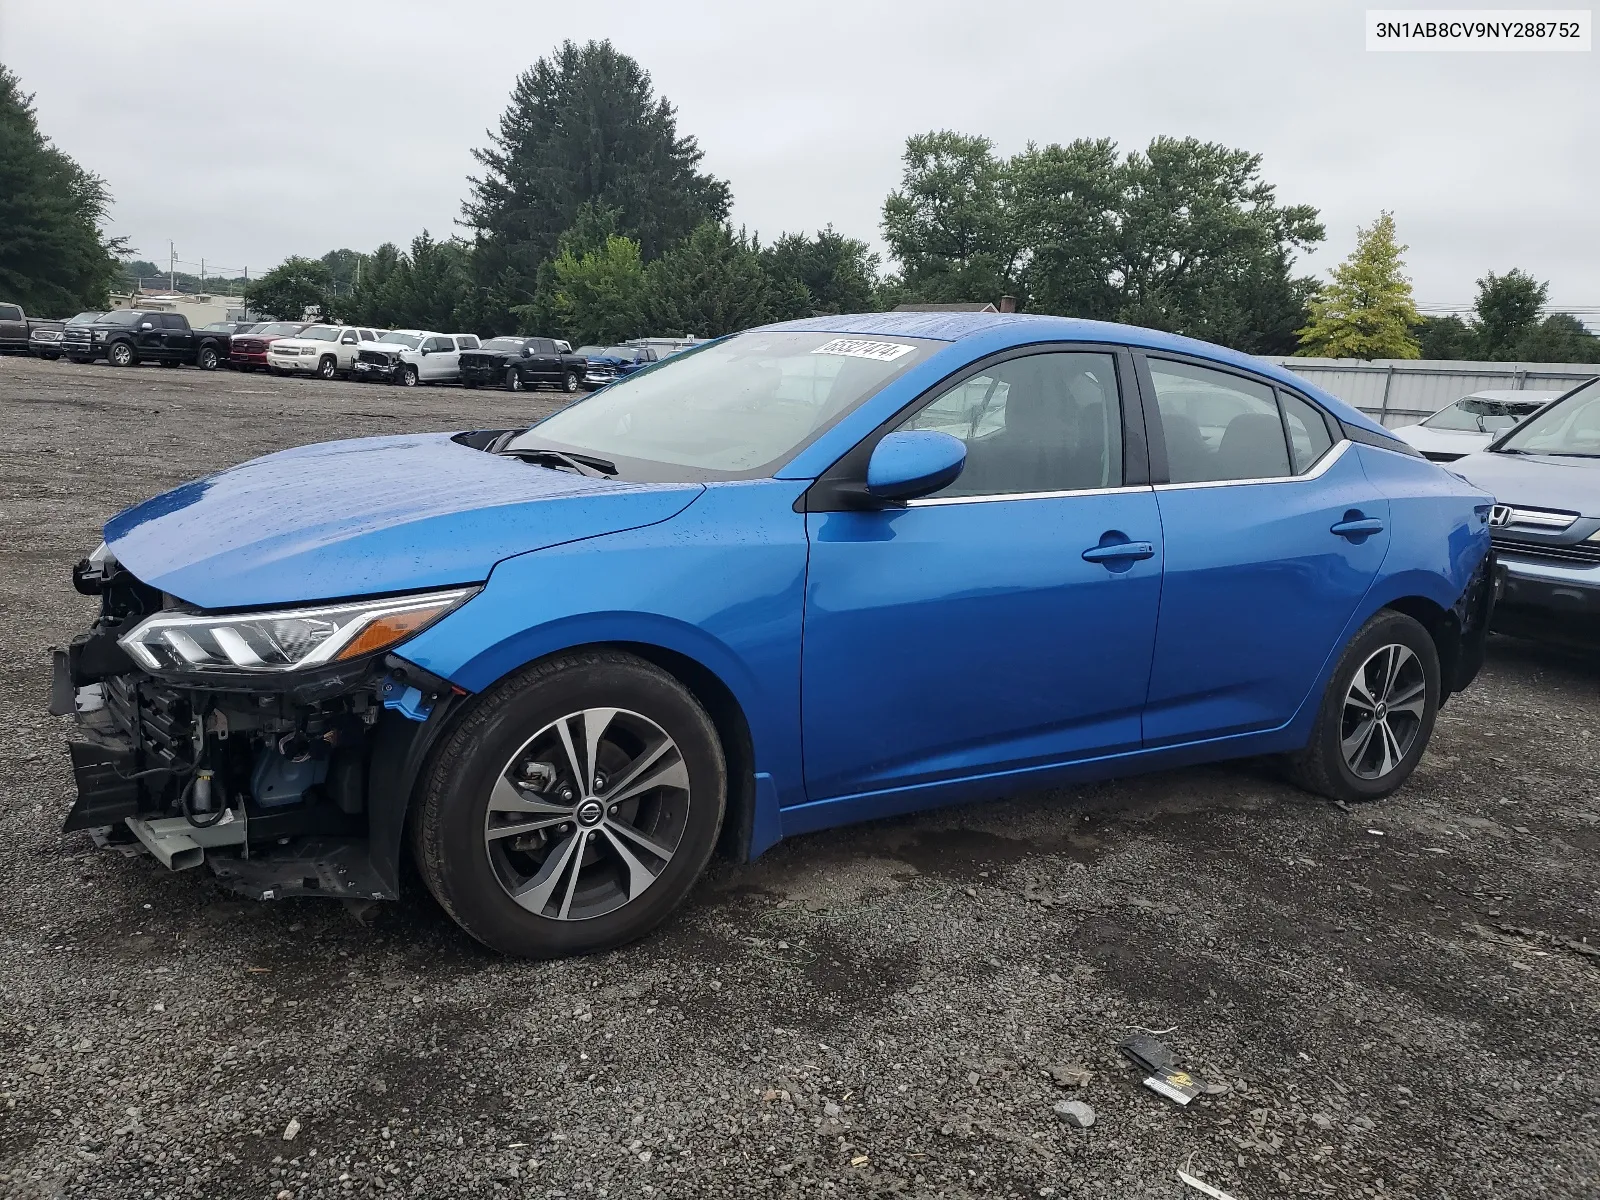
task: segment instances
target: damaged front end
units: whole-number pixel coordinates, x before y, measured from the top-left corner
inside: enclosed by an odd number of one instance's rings
[[[133,576],[103,547],[73,570],[76,590],[101,598],[101,612],[90,631],[54,653],[51,712],[76,716],[79,729],[69,745],[78,793],[63,830],[91,830],[99,844],[152,855],[173,871],[208,864],[226,887],[258,899],[300,894],[386,900],[397,896],[400,847],[411,789],[428,750],[466,693],[389,651],[472,597],[473,587],[254,613],[211,613],[194,610]]]

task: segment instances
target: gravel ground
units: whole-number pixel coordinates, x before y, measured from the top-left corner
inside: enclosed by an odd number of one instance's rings
[[[796,838],[750,866],[721,865],[658,937],[603,957],[538,965],[495,959],[460,935],[414,881],[404,902],[357,912],[327,901],[239,903],[202,872],[176,875],[57,832],[72,797],[62,722],[45,714],[46,646],[66,640],[92,616],[67,574],[117,509],[188,477],[276,448],[350,434],[507,424],[560,402],[554,394],[473,393],[0,359],[0,672],[0,873],[0,1194],[25,1197],[646,1196],[1189,1197],[1179,1167],[1236,1197],[1572,1197],[1600,1195],[1600,789],[1596,769],[1600,661],[1497,639],[1479,684],[1449,705],[1415,780],[1391,801],[1349,812],[1293,790],[1256,764],[1181,771]],[[1114,1047],[1143,1026],[1216,1091],[1182,1108],[1146,1089]],[[1055,1115],[1061,1101],[1084,1100],[1097,1115],[1089,1129]]]

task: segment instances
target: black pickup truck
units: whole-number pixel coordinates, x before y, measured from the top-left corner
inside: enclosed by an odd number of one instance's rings
[[[210,371],[228,359],[229,337],[226,333],[193,330],[185,317],[179,314],[141,310],[116,310],[106,314],[91,324],[66,326],[60,351],[73,362],[88,362],[104,357],[112,366],[125,367],[148,361],[159,362],[162,366],[193,365]]]
[[[482,385],[499,385],[510,391],[547,384],[575,394],[586,377],[589,361],[585,358],[562,350],[552,339],[539,337],[504,336],[485,340],[476,350],[463,350],[459,356],[460,379],[464,387],[473,388]]]
[[[0,301],[0,353],[32,353],[39,348],[32,336],[35,331],[54,331],[62,329],[62,322],[28,317],[20,305]]]

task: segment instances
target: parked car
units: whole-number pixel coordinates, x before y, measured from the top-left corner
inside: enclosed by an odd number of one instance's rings
[[[351,378],[359,380],[379,380],[404,386],[414,386],[420,383],[447,383],[460,381],[458,336],[418,330],[397,330],[381,334],[374,343],[361,348],[353,365]]]
[[[185,364],[212,371],[229,357],[228,337],[224,334],[193,330],[182,314],[149,310],[113,310],[88,323],[68,324],[63,328],[62,352],[75,362],[88,362],[102,357],[114,367],[130,367],[145,362],[155,362],[167,368]]]
[[[258,368],[265,369],[268,364],[268,349],[275,340],[287,337],[296,337],[312,323],[306,322],[288,321],[260,322],[246,331],[233,335],[230,342],[231,363],[237,370],[252,371]]]
[[[1419,424],[1395,429],[1394,433],[1434,462],[1449,462],[1486,447],[1497,436],[1534,413],[1545,404],[1564,393],[1556,392],[1491,389],[1475,392],[1459,399]]]
[[[1500,437],[1485,450],[1451,462],[1450,470],[1496,497],[1490,528],[1498,556],[1496,629],[1509,634],[1590,645],[1600,644],[1600,382],[1599,378],[1580,385]]]
[[[59,359],[65,352],[68,326],[92,325],[106,314],[92,311],[73,314],[64,321],[40,322],[28,336],[28,345],[39,358]]]
[[[31,353],[35,351],[35,343],[32,334],[35,329],[59,331],[63,325],[61,321],[27,317],[21,306],[9,303],[0,303],[0,353]]]
[[[659,360],[665,353],[660,354],[653,348],[622,344],[608,346],[582,346],[577,353],[585,358],[588,370],[587,385],[591,390],[601,387]]]
[[[104,827],[102,840],[145,848],[172,868],[209,862],[224,885],[247,895],[396,895],[401,846],[412,844],[427,885],[468,933],[499,951],[533,957],[599,950],[643,935],[679,906],[720,842],[751,858],[789,835],[966,800],[1224,758],[1279,754],[1302,786],[1345,802],[1383,797],[1405,782],[1426,749],[1439,706],[1476,675],[1491,605],[1489,496],[1426,460],[1368,418],[1278,367],[1219,347],[1148,330],[1046,316],[886,314],[814,318],[740,333],[589,395],[529,428],[364,438],[291,449],[210,475],[117,515],[73,581],[102,604],[96,624],[55,657],[52,708],[84,723],[71,749],[79,795],[66,828]],[[1185,400],[1198,392],[1234,396],[1238,411],[1215,446],[1203,446]]]
[[[559,350],[560,344],[551,338],[508,336],[491,338],[474,350],[463,353],[460,358],[461,381],[466,388],[495,384],[514,391],[545,384],[575,393],[587,377],[589,362],[583,356]]]
[[[361,347],[373,344],[378,336],[374,330],[360,327],[320,324],[308,326],[296,336],[273,339],[267,348],[267,367],[274,372],[314,374],[323,379],[332,379],[339,374],[348,374]]]
[[[225,333],[229,335],[248,332],[268,322],[254,321],[220,321],[206,324],[202,327],[203,331]]]

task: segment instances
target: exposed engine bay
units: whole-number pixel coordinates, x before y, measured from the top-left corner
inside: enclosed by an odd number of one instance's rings
[[[364,652],[382,621],[368,617],[361,635],[345,639],[354,654],[291,672],[266,670],[274,650],[314,658],[274,632],[325,638],[338,629],[337,609],[311,610],[264,633],[247,626],[248,642],[228,626],[202,631],[205,619],[123,569],[103,548],[73,570],[74,587],[102,600],[94,627],[55,654],[50,710],[77,718],[78,729],[69,746],[79,794],[63,831],[89,830],[101,846],[152,855],[174,871],[208,864],[224,884],[256,899],[302,894],[382,900],[396,896],[400,842],[411,785],[444,716],[466,693],[380,647]],[[131,631],[159,628],[148,647],[124,642]]]

